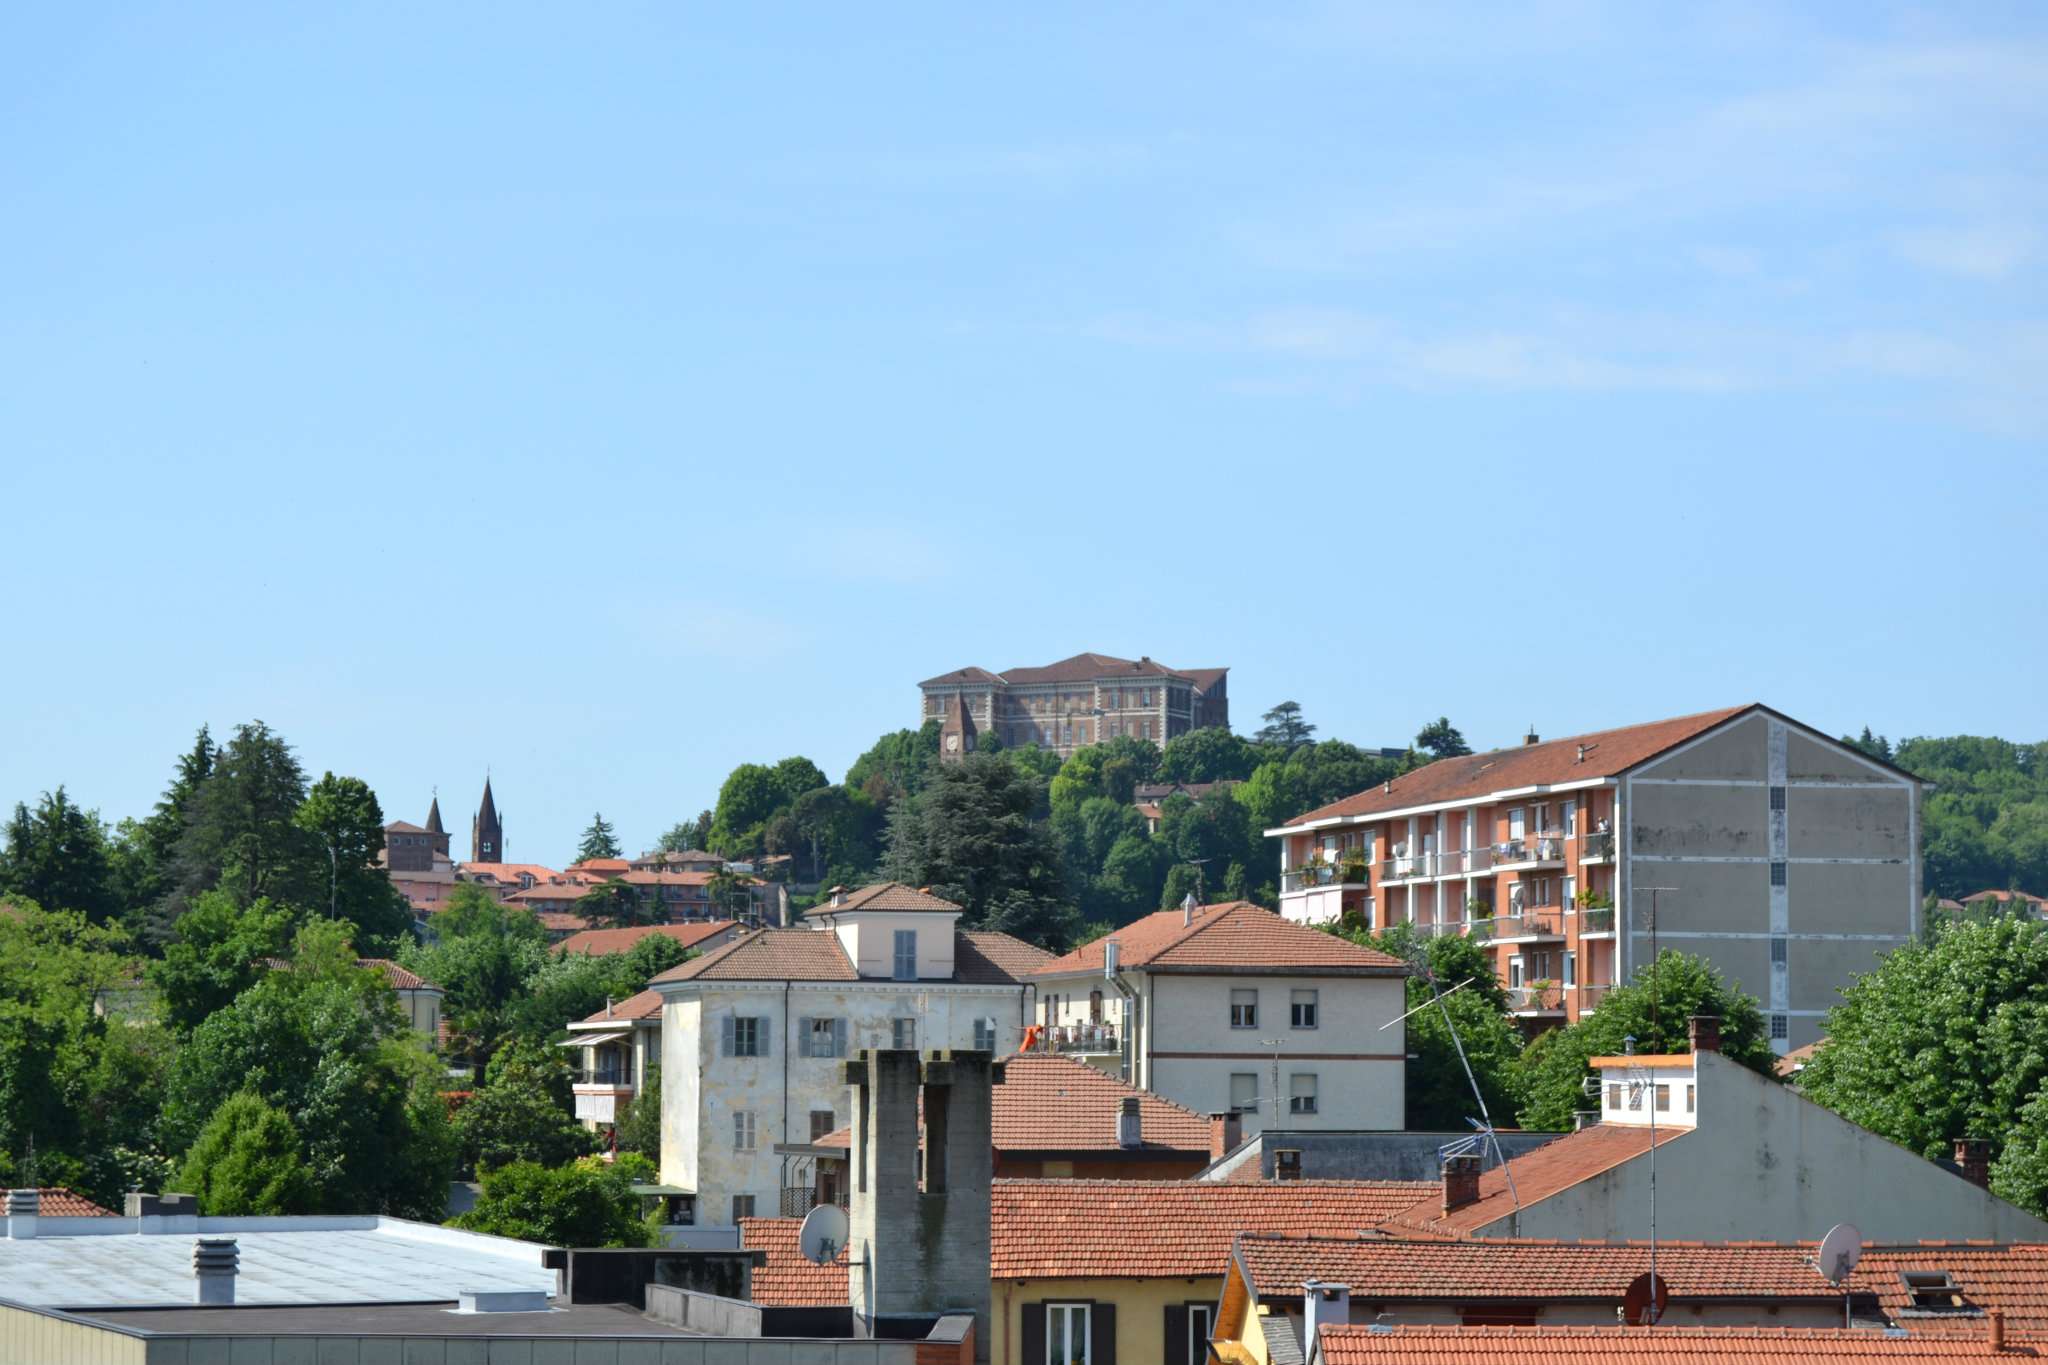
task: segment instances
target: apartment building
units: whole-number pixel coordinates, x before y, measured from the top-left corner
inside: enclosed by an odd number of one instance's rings
[[[1048,962],[1033,974],[1040,1009],[1031,1045],[1087,1061],[1199,1114],[1236,1113],[1247,1135],[1274,1124],[1293,1128],[1399,1129],[1404,1126],[1405,1030],[1401,1023],[1408,966],[1398,959],[1287,920],[1254,904],[1237,902],[1158,912]]]
[[[1162,743],[1195,728],[1228,725],[1227,668],[1174,670],[1147,657],[1135,661],[1086,652],[1047,666],[1019,668],[997,673],[972,666],[920,682],[920,721],[938,721],[942,728],[942,756],[951,759],[972,750],[980,734],[993,733],[1008,747],[1032,743],[1066,757],[1077,749],[1121,735]]]
[[[1651,956],[1651,941],[1709,958],[1731,982],[1763,1002],[1774,1048],[1782,1053],[1813,1041],[1840,988],[1919,930],[1919,782],[1911,776],[1758,703],[1646,724],[1442,760],[1266,831],[1281,843],[1283,916],[1306,924],[1350,917],[1375,926],[1408,922],[1421,934],[1462,933],[1491,941],[1515,1013],[1533,1030],[1578,1019]]]
[[[734,1227],[741,1218],[776,1213],[788,1197],[808,1208],[812,1185],[804,1156],[776,1149],[811,1144],[849,1122],[844,1063],[863,1049],[968,1050],[999,1055],[1016,1049],[1029,1018],[1030,974],[1051,955],[1004,934],[959,930],[960,906],[893,882],[833,896],[807,913],[802,927],[760,929],[653,978],[648,988],[660,998],[662,1182],[691,1194],[695,1222]]]

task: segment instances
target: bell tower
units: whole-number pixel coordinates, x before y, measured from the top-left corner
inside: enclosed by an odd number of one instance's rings
[[[490,781],[487,776],[480,807],[473,819],[471,861],[479,863],[499,863],[505,861],[505,846],[501,818],[495,806]]]

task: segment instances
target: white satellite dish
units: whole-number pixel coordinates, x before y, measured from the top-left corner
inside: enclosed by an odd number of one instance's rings
[[[846,1212],[834,1204],[822,1204],[813,1208],[803,1221],[800,1231],[800,1251],[807,1260],[821,1265],[834,1263],[845,1247],[848,1229]]]
[[[1837,1286],[1841,1286],[1860,1259],[1862,1242],[1860,1231],[1854,1224],[1845,1222],[1832,1227],[1821,1241],[1816,1257],[1816,1267],[1824,1277]]]

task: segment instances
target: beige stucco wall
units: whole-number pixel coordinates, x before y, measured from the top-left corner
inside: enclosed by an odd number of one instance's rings
[[[1043,1365],[1043,1362],[1021,1362],[1021,1306],[1030,1303],[1089,1301],[1116,1305],[1117,1365],[1164,1365],[1166,1307],[1191,1303],[1214,1305],[1221,1294],[1223,1282],[1219,1264],[1219,1275],[1197,1278],[1036,1280],[1021,1283],[997,1281],[991,1287],[996,1330],[992,1333],[990,1365]]]
[[[0,1305],[0,1362],[33,1362],[51,1365],[145,1365],[145,1341],[98,1325],[75,1322],[23,1308]]]
[[[1657,1149],[1657,1231],[1661,1239],[1815,1241],[1837,1222],[1853,1222],[1870,1241],[1911,1242],[1917,1239],[2033,1241],[2048,1239],[2048,1225],[1954,1174],[1846,1121],[1786,1087],[1713,1053],[1700,1057],[1698,1129]],[[1484,1235],[1595,1239],[1648,1238],[1650,1226],[1650,1162],[1641,1156],[1486,1227]]]

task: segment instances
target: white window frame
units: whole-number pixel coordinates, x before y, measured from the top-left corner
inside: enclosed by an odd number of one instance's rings
[[[1292,989],[1290,993],[1290,1023],[1292,1028],[1313,1030],[1319,1028],[1319,991],[1315,989]]]
[[[1188,1352],[1187,1359],[1177,1365],[1204,1365],[1207,1359],[1209,1342],[1213,1331],[1213,1304],[1188,1304],[1186,1333]]]
[[[891,1019],[891,1047],[898,1049],[913,1050],[917,1047],[916,1036],[916,1017],[895,1017]]]
[[[755,1058],[764,1055],[760,1045],[760,1021],[758,1016],[735,1015],[734,1023],[733,1056]]]
[[[1230,1028],[1235,1029],[1256,1029],[1258,1025],[1258,991],[1254,988],[1232,988],[1230,992],[1229,1009]],[[1249,1002],[1239,998],[1243,996],[1250,996]],[[1240,1015],[1241,1009],[1249,1012]]]
[[[1045,1304],[1046,1318],[1045,1343],[1046,1354],[1043,1365],[1091,1365],[1092,1336],[1091,1303],[1049,1302]],[[1055,1342],[1067,1343],[1069,1349],[1061,1354],[1055,1354]],[[1079,1353],[1071,1349],[1078,1328]]]
[[[1290,1115],[1314,1115],[1319,1113],[1319,1087],[1317,1073],[1293,1072],[1289,1078],[1289,1106],[1288,1111]]]
[[[753,1111],[743,1110],[734,1110],[733,1115],[733,1147],[734,1151],[751,1152],[757,1150],[758,1128],[756,1117]]]

